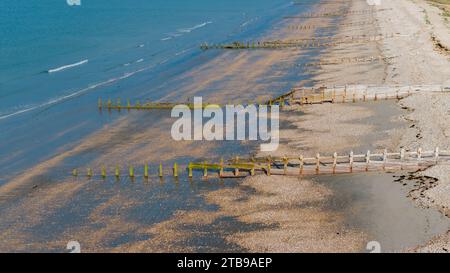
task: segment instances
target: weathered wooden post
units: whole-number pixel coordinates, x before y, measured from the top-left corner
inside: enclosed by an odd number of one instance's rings
[[[387,149],[384,149],[383,154],[383,170],[386,170],[387,156]]]
[[[134,177],[134,168],[135,167],[131,166],[129,168],[129,177],[133,179]]]
[[[103,165],[101,172],[101,175],[104,180],[106,177],[106,169]]]
[[[316,174],[319,174],[320,172],[320,155],[321,154],[317,153],[316,158]]]
[[[176,161],[173,166],[173,175],[176,179],[178,176],[178,167]]]
[[[108,110],[110,110],[112,106],[112,103],[110,98],[108,98],[107,105]]]
[[[267,168],[267,175],[270,176],[271,176],[271,159],[269,155],[268,159]]]
[[[127,109],[130,110],[131,106],[130,101],[131,100],[127,99]]]
[[[77,169],[73,169],[72,174],[72,176],[77,177],[78,175],[78,170]]]
[[[349,160],[350,172],[353,172],[353,165],[354,159],[354,155],[353,151],[351,151],[349,156]]]
[[[403,164],[405,157],[405,150],[403,147],[400,151],[400,160],[401,170],[403,170]]]
[[[89,168],[87,170],[87,177],[90,178],[93,176],[92,170],[93,169]]]
[[[334,152],[333,157],[333,169],[332,171],[334,175],[336,172],[337,163],[337,159],[338,155],[337,152]]]
[[[284,175],[287,175],[288,161],[288,160],[287,156],[284,156],[282,160],[283,160],[284,168]]]
[[[160,163],[159,168],[159,177],[162,178],[163,178],[163,168],[162,163]]]
[[[251,159],[252,165],[250,172],[250,175],[253,176],[255,175],[255,162],[254,158]]]
[[[370,170],[369,169],[369,167],[371,160],[371,154],[370,150],[368,150],[366,156],[366,171]]]
[[[149,175],[149,170],[148,161],[144,166],[144,178],[148,179]]]
[[[223,177],[224,169],[224,160],[225,159],[221,158],[220,163],[219,176],[222,177]]]
[[[203,177],[207,178],[208,174],[208,169],[206,161],[204,161],[203,166],[203,172],[204,170],[203,175]]]
[[[304,165],[304,158],[302,154],[299,158],[300,163],[298,164],[300,164],[299,167],[299,174],[302,175],[303,175]]]
[[[188,165],[188,174],[189,178],[192,178],[193,176],[193,170],[192,163],[191,161]]]
[[[422,149],[420,146],[417,150],[417,159],[419,162],[422,158]]]
[[[354,104],[356,101],[356,95],[354,91],[353,93],[353,99],[352,100]]]
[[[118,165],[116,165],[115,170],[115,175],[117,179],[120,177],[120,170]]]
[[[239,167],[237,166],[239,163],[239,158],[237,155],[235,158],[236,167],[235,170],[235,176],[239,176],[240,172]]]
[[[436,147],[435,152],[435,160],[437,164],[439,160],[439,154],[440,156],[439,151],[439,147]]]

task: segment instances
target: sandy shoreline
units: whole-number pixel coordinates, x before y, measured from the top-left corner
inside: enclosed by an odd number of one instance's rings
[[[83,249],[88,252],[106,251],[121,252],[194,252],[199,250],[223,252],[227,249],[254,252],[363,252],[370,237],[364,231],[346,227],[344,213],[330,210],[326,203],[334,195],[330,189],[312,179],[258,176],[247,178],[233,186],[198,192],[208,209],[201,207],[182,208],[163,201],[172,191],[162,191],[150,196],[143,193],[145,189],[137,188],[135,192],[95,186],[91,182],[66,180],[42,183],[32,180],[61,165],[72,156],[98,149],[101,153],[89,166],[99,167],[103,165],[139,161],[145,157],[151,161],[163,160],[169,162],[175,158],[204,158],[218,147],[214,144],[180,143],[166,139],[171,120],[163,119],[156,124],[136,125],[142,116],[138,114],[121,120],[112,127],[107,127],[83,141],[81,145],[37,166],[0,188],[0,196],[13,197],[0,200],[4,203],[10,202],[0,214],[1,220],[0,251],[40,251],[47,249],[58,250],[73,238],[82,238]],[[369,56],[392,59],[379,59],[373,62],[325,65],[319,68],[307,68],[313,77],[309,81],[316,84],[450,84],[450,68],[449,55],[437,49],[435,37],[444,45],[449,44],[450,34],[436,8],[430,6],[423,1],[396,0],[383,2],[382,8],[393,9],[365,15],[346,15],[334,35],[338,37],[399,33],[400,37],[362,44],[343,45],[323,50],[320,56],[322,61]],[[376,151],[386,148],[393,150],[402,148],[450,149],[450,124],[449,119],[450,99],[447,95],[421,94],[398,101],[398,110],[387,111],[380,101],[377,105],[351,104],[331,104],[315,105],[283,112],[280,119],[287,126],[281,130],[282,144],[275,155],[345,152],[355,148]],[[287,76],[282,72],[273,71],[274,66],[295,65],[295,61],[309,54],[305,50],[281,50],[277,51],[244,51],[226,52],[202,66],[179,76],[179,81],[186,83],[182,88],[183,100],[196,95],[213,96],[213,101],[243,100],[274,95],[264,92],[276,86],[284,87],[285,81],[277,82],[277,77]],[[450,212],[450,190],[449,167],[437,166],[417,175],[434,177],[439,180],[433,185],[422,183],[413,188],[409,197],[419,206],[437,210],[448,216]],[[315,36],[315,30],[297,31],[289,29],[289,25],[311,25],[330,26],[335,22],[330,18],[314,18],[306,20],[295,19],[279,23],[277,31],[267,34],[267,39],[290,39]],[[219,230],[213,235],[221,238],[216,249],[190,242],[214,232],[207,228],[231,220],[242,230]],[[39,239],[35,240],[35,229],[52,223],[56,226],[71,214],[77,215],[82,222],[60,228],[54,236],[39,233]],[[422,247],[418,246],[410,251],[438,251],[447,252],[450,248],[450,232],[433,239]],[[136,208],[147,209],[150,198],[157,199],[150,208],[161,213],[168,207],[175,210],[170,219],[150,220],[136,212]],[[349,5],[324,4],[315,10],[364,10],[368,8],[366,1],[354,0]],[[348,26],[353,22],[372,21],[377,23],[358,26]],[[299,70],[290,76],[301,78],[306,76]],[[79,205],[87,200],[94,200],[90,207]],[[223,91],[214,95],[207,92],[210,88]],[[140,216],[139,220],[129,217],[132,212]],[[12,198],[18,193],[24,195],[18,199]],[[169,100],[177,95],[170,95],[163,99]]]
[[[283,114],[281,119],[288,121],[297,128],[281,130],[282,145],[276,154],[280,156],[305,153],[313,156],[316,151],[330,154],[334,152],[346,152],[357,147],[374,151],[383,149],[398,150],[403,147],[410,149],[424,148],[429,149],[439,146],[446,149],[450,143],[448,137],[448,95],[423,95],[411,96],[399,102],[398,110],[402,112],[385,117],[386,121],[377,127],[370,124],[386,110],[382,107],[369,109],[365,106],[342,105],[314,105],[305,107],[302,111],[305,115]],[[427,4],[421,2],[418,6],[410,1],[392,1],[382,6],[393,11],[380,12],[365,20],[376,20],[377,24],[355,28],[340,27],[336,36],[343,36],[349,33],[354,36],[363,35],[375,35],[383,33],[395,33],[401,35],[399,38],[372,43],[334,48],[321,55],[321,61],[368,56],[382,57],[393,56],[389,62],[369,63],[355,65],[347,64],[323,66],[314,79],[317,85],[372,84],[448,84],[450,69],[448,58],[435,48],[431,37],[437,34],[432,27],[427,28],[419,7]],[[266,232],[255,232],[230,236],[229,240],[236,241],[253,251],[311,251],[316,252],[363,251],[367,242],[367,235],[350,230],[343,235],[339,232],[334,233],[324,228],[331,224],[338,229],[343,226],[343,220],[339,214],[327,218],[326,223],[311,221],[311,227],[282,228],[288,223],[294,224],[297,220],[283,218],[267,210],[262,209],[257,213],[240,216],[244,221],[252,223],[258,222],[271,223],[280,227],[274,236]],[[438,178],[437,186],[420,183],[411,190],[410,197],[416,201],[417,205],[436,208],[448,215],[449,200],[448,195],[448,167],[441,166],[425,171],[422,175]],[[434,239],[425,247],[415,249],[419,251],[437,251],[448,252],[449,234]],[[308,180],[299,179],[295,180],[276,178],[283,181],[283,185],[293,187],[279,195],[281,205],[297,185],[299,187]],[[364,9],[366,5],[364,1],[353,1],[352,10]],[[346,25],[357,20],[361,20],[359,16],[348,16],[342,23]],[[308,218],[309,212],[293,209],[297,214],[297,218]],[[307,232],[312,237],[305,236],[300,240],[295,240],[297,233]],[[315,203],[316,215],[326,214],[326,210],[320,211],[321,206]],[[254,178],[243,181],[258,189]],[[222,193],[212,201],[219,204],[226,193]],[[342,248],[337,239],[342,239],[348,248]],[[309,200],[306,196],[296,198],[296,203],[301,203],[302,199]],[[386,128],[390,122],[397,122],[397,126]],[[311,237],[317,238],[315,244],[310,244]],[[357,122],[362,118],[369,122],[361,124]],[[252,201],[248,201],[247,207],[255,207]],[[280,186],[272,180],[274,190]],[[382,133],[374,137],[373,134],[381,129]],[[220,207],[227,212],[228,204]],[[434,22],[440,19],[433,17]],[[233,192],[231,196],[240,194]],[[410,56],[413,51],[415,57]]]

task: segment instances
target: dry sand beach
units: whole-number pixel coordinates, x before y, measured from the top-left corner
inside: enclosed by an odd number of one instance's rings
[[[143,123],[143,112],[134,112],[82,140],[81,144],[28,170],[1,187],[0,236],[0,251],[59,251],[69,240],[78,239],[86,252],[194,252],[198,251],[299,252],[365,252],[368,241],[378,240],[364,224],[350,225],[355,221],[349,211],[331,206],[341,188],[328,186],[314,177],[292,177],[259,175],[238,180],[224,186],[220,184],[211,186],[211,182],[199,181],[190,185],[180,199],[189,196],[189,200],[161,201],[184,186],[173,183],[167,191],[157,190],[157,186],[168,185],[172,181],[158,182],[141,187],[134,183],[129,190],[82,179],[65,178],[54,181],[46,178],[46,173],[62,168],[73,155],[85,155],[89,162],[82,168],[142,162],[142,157],[151,162],[169,162],[177,158],[208,158],[211,153],[220,154],[220,145],[214,142],[177,142],[167,137],[172,121],[161,114],[159,121],[151,124]],[[395,37],[364,43],[343,44],[323,49],[317,57],[308,55],[307,49],[246,51],[240,50],[223,52],[201,66],[178,76],[179,93],[170,93],[163,100],[171,100],[183,93],[182,100],[200,94],[208,101],[220,102],[266,98],[276,95],[271,90],[286,88],[285,76],[298,78],[297,85],[394,84],[406,85],[435,84],[450,86],[450,26],[441,9],[424,0],[383,1],[376,9],[384,10],[366,14],[346,14],[331,35],[336,37],[390,35]],[[450,149],[450,97],[446,94],[423,94],[412,95],[402,100],[347,104],[322,104],[289,107],[281,113],[280,146],[273,156],[345,153],[353,149],[359,152],[424,148],[430,150],[437,146],[444,150]],[[378,174],[366,180],[377,184],[382,179],[393,180],[381,183],[379,191],[390,191],[389,199],[399,199],[413,214],[419,210],[429,211],[434,219],[439,218],[439,228],[430,233],[426,231],[393,247],[388,251],[445,252],[450,251],[450,225],[445,225],[450,217],[450,166],[439,165],[412,175],[437,179],[415,179],[413,183],[404,178],[405,190],[393,183],[394,175],[409,177],[404,172],[387,176]],[[289,39],[315,37],[315,29],[300,31],[289,27],[294,25],[334,26],[334,18],[283,19],[261,39]],[[317,4],[314,11],[365,10],[369,8],[365,0]],[[325,64],[309,67],[307,75],[294,67],[301,58]],[[340,182],[365,180],[366,175],[340,177]],[[333,62],[337,60],[374,57],[370,62]],[[277,71],[276,67],[293,67],[290,73]],[[376,213],[364,217],[375,222]],[[157,217],[142,212],[150,209]],[[373,22],[369,24],[353,25],[363,21]],[[192,205],[202,199],[202,206]],[[420,233],[422,228],[419,224],[415,232]],[[393,230],[396,221],[390,218]],[[164,213],[170,216],[157,218]]]

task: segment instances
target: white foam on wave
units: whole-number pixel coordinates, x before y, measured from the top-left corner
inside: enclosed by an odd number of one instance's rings
[[[194,48],[189,48],[184,50],[183,50],[176,53],[175,52],[175,56],[178,56],[183,54],[193,49]]]
[[[51,106],[81,95],[99,87],[105,86],[113,83],[130,77],[136,74],[153,68],[159,65],[167,63],[171,58],[167,58],[154,65],[150,65],[131,72],[124,73],[123,75],[118,77],[109,79],[109,80],[90,85],[87,87],[70,94],[48,100],[48,101],[38,105],[30,106],[27,108],[18,110],[14,112],[7,114],[0,116],[0,120],[2,120],[15,116],[36,110],[40,108]],[[178,56],[196,48],[197,47],[192,47],[179,52],[175,53],[175,56]],[[145,60],[142,58],[135,61],[137,63],[143,62]],[[127,63],[123,65],[128,67],[132,63]]]
[[[244,27],[252,23],[257,20],[258,20],[258,17],[256,17],[251,19],[247,21],[246,21],[240,25],[240,27]]]
[[[183,35],[186,34],[190,33],[193,31],[206,26],[213,23],[212,21],[207,21],[202,23],[201,23],[194,26],[193,27],[185,28],[178,29],[177,32],[173,33],[169,33],[168,32],[167,37],[162,38],[161,41],[167,41]]]
[[[47,70],[48,73],[52,73],[59,72],[63,70],[64,70],[78,66],[88,63],[88,59],[87,59],[80,61],[76,63],[66,65],[56,68]]]
[[[44,103],[19,110],[15,112],[8,114],[0,116],[0,120],[2,120],[15,116],[36,110],[40,108],[51,106],[56,104],[81,95],[96,88],[108,85],[113,83],[130,77],[136,74],[155,67],[155,65],[151,65],[137,70],[136,71],[124,73],[123,75],[118,77],[109,79],[109,80],[90,85],[87,87],[70,94],[55,98],[51,99]]]
[[[190,28],[179,29],[178,31],[181,32],[185,33],[189,33],[193,31],[194,30],[207,26],[208,24],[212,24],[212,22],[210,21],[206,21],[208,22],[204,22],[200,24],[194,26]]]

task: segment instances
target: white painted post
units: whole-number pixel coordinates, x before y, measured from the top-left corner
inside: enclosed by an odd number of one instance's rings
[[[320,170],[320,156],[319,152],[316,156],[316,173],[319,174]]]
[[[387,156],[387,149],[384,149],[383,154],[383,170],[386,170]]]
[[[354,155],[353,151],[351,151],[349,157],[350,172],[353,172],[353,165],[354,159]]]
[[[333,155],[333,174],[337,173],[336,172],[337,162],[337,153],[336,151]]]
[[[439,149],[440,148],[436,147],[435,152],[435,158],[437,164],[439,160]]]
[[[422,158],[422,148],[419,147],[417,151],[417,159],[420,161]]]
[[[400,165],[401,170],[403,170],[403,165],[405,154],[405,150],[403,147],[400,152],[400,162],[401,160]]]

